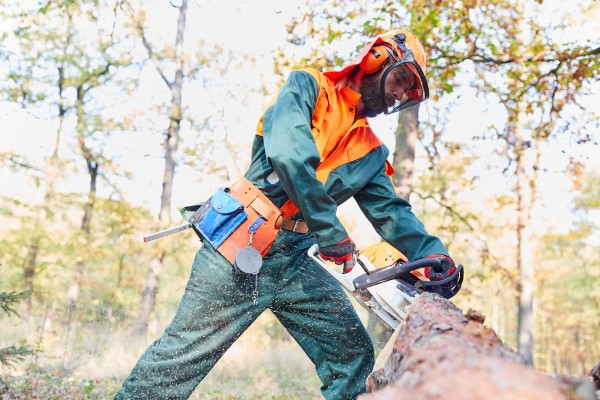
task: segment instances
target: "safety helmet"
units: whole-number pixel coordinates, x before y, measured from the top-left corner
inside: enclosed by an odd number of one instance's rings
[[[398,29],[378,36],[367,44],[359,53],[357,57],[340,71],[330,72],[324,72],[331,80],[337,80],[358,66],[363,73],[368,74],[377,73],[384,69],[380,83],[381,100],[383,105],[384,114],[390,114],[426,100],[429,96],[429,90],[425,74],[426,66],[426,56],[422,45],[415,35],[405,30]],[[388,107],[386,103],[385,89],[386,79],[390,73],[404,71],[411,72],[415,79],[415,83],[405,94],[404,99],[397,99],[393,105]]]

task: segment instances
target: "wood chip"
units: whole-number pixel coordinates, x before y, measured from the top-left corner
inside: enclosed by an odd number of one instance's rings
[[[471,309],[469,309],[466,315],[466,317],[470,320],[481,323],[483,324],[486,318],[486,316],[479,312],[475,310]]]

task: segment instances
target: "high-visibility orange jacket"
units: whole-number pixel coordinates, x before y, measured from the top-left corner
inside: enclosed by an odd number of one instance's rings
[[[299,209],[311,232],[322,247],[332,245],[344,239],[348,234],[336,216],[337,206],[353,196],[360,208],[382,238],[391,244],[411,259],[421,258],[431,254],[447,254],[447,250],[438,238],[427,233],[423,225],[412,212],[410,204],[395,193],[390,179],[393,169],[387,161],[389,150],[372,131],[366,118],[362,117],[355,120],[355,109],[361,95],[347,87],[335,88],[335,82],[322,73],[314,69],[303,69],[291,73],[275,99],[260,119],[253,145],[251,164],[245,176],[264,192],[279,208],[290,199]]]

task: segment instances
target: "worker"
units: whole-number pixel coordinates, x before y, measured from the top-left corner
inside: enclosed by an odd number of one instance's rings
[[[204,242],[194,259],[191,274],[177,312],[161,337],[146,350],[114,399],[186,399],[227,350],[265,309],[270,309],[311,360],[322,383],[321,392],[326,399],[352,399],[364,392],[366,379],[374,364],[373,346],[366,330],[339,284],[307,256],[307,250],[316,242],[323,259],[350,266],[357,248],[336,216],[337,206],[352,197],[381,237],[412,260],[435,256],[445,259],[443,273],[430,271],[431,277],[437,279],[448,277],[455,266],[441,241],[428,233],[412,211],[410,204],[395,193],[390,177],[394,170],[387,160],[389,151],[371,129],[367,117],[393,113],[421,102],[428,97],[424,49],[418,39],[408,31],[397,30],[375,37],[361,50],[357,57],[340,71],[322,73],[309,67],[292,72],[259,121],[252,148],[251,163],[243,178],[212,196],[191,218]]]

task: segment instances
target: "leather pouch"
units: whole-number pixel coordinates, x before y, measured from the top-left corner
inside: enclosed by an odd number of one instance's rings
[[[264,194],[247,179],[242,177],[231,185],[230,189],[220,190],[205,202],[184,207],[180,211],[183,218],[190,223],[202,242],[208,240],[219,253],[234,266],[236,256],[240,250],[250,247],[250,232],[260,216],[264,220],[259,229],[254,229],[254,234],[252,238],[252,245],[264,258],[273,243],[279,229],[275,224],[281,212]],[[292,207],[289,212],[289,216],[297,213],[299,209],[291,210],[294,203],[288,202]]]
[[[201,233],[204,239],[209,241],[216,249],[247,219],[248,215],[244,210],[244,206],[240,202],[223,190],[219,190],[205,203],[196,212],[190,220],[196,230]]]

